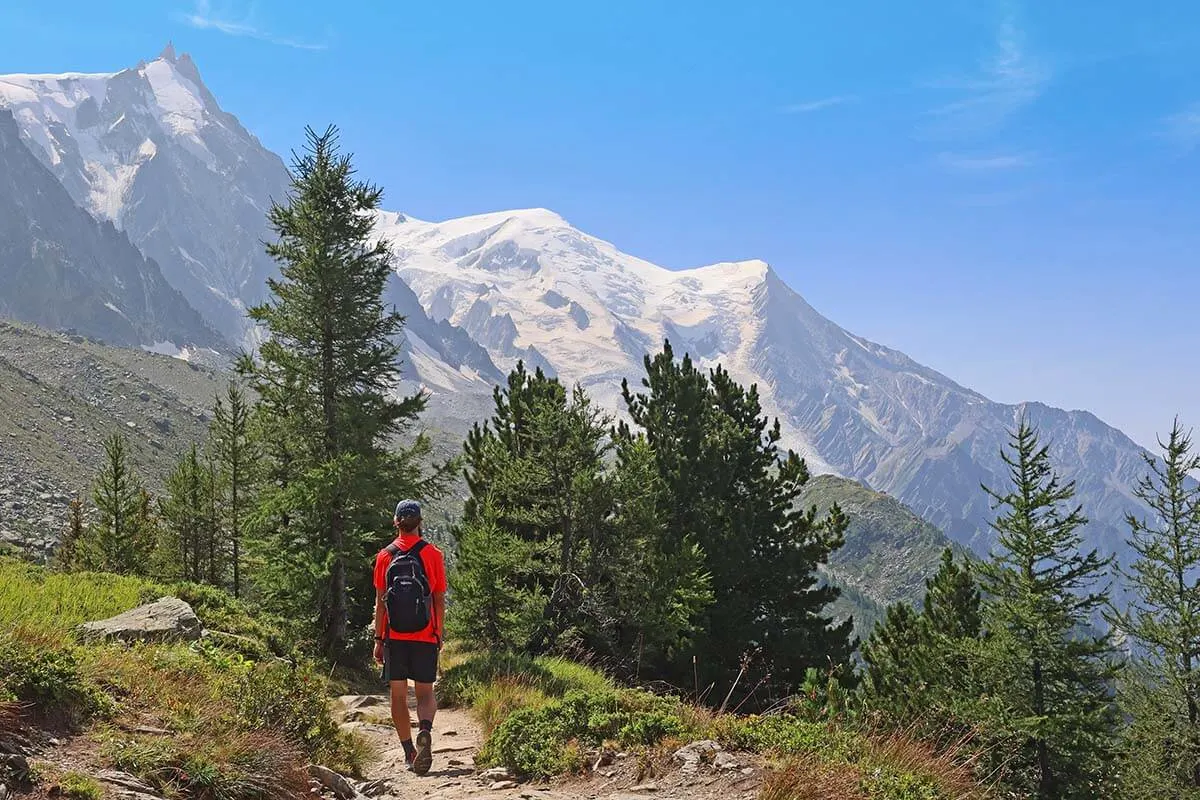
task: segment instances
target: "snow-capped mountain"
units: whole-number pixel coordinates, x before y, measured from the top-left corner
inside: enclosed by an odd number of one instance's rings
[[[65,328],[121,345],[163,348],[176,352],[189,347],[221,347],[221,339],[165,280],[155,262],[146,260],[127,238],[108,222],[99,222],[74,204],[63,187],[23,144],[11,113],[0,108],[0,315],[48,327]]]
[[[158,59],[110,74],[0,75],[0,106],[11,110],[31,151],[55,174],[77,204],[100,220],[110,221],[161,267],[165,278],[231,342],[242,342],[249,329],[243,309],[265,297],[265,279],[276,267],[260,245],[268,234],[266,215],[272,199],[282,199],[290,181],[283,160],[265,148],[233,116],[223,111],[203,83],[194,62],[169,46]]]
[[[1008,483],[999,451],[1020,414],[1025,411],[1050,442],[1060,470],[1079,482],[1080,498],[1092,519],[1089,539],[1107,551],[1122,550],[1124,512],[1138,507],[1129,490],[1142,470],[1141,449],[1127,437],[1086,412],[1067,412],[1037,404],[1014,406],[995,403],[896,351],[849,333],[815,311],[763,261],[745,261],[674,272],[621,252],[612,245],[579,231],[551,211],[537,209],[489,214],[433,224],[397,214],[381,214],[378,232],[392,244],[397,271],[412,288],[431,317],[461,326],[488,350],[496,364],[507,370],[519,359],[543,366],[569,383],[580,382],[602,405],[619,412],[621,379],[639,385],[645,355],[669,339],[677,353],[687,352],[702,365],[722,364],[739,382],[758,385],[765,412],[780,419],[786,444],[805,456],[812,470],[850,476],[897,497],[957,540],[983,549],[992,541],[987,524],[992,514],[980,482],[1002,489]]]
[[[284,202],[291,181],[281,157],[268,150],[232,115],[224,111],[202,81],[193,59],[168,45],[158,58],[112,74],[0,75],[0,109],[12,111],[27,149],[52,172],[80,208],[127,234],[143,253],[161,266],[163,276],[232,344],[254,344],[254,332],[244,310],[267,297],[266,278],[278,275],[277,265],[265,254],[262,242],[274,238],[266,216],[272,201]],[[423,386],[435,393],[434,408],[445,408],[448,396],[467,389],[485,391],[502,376],[483,349],[464,332],[428,319],[412,291],[397,277],[386,298],[407,318],[405,352],[408,391]],[[456,403],[453,410],[457,415],[474,414],[478,405]],[[59,327],[71,327],[72,320],[68,314]]]
[[[961,542],[986,547],[990,509],[979,484],[1006,485],[1000,450],[1019,413],[1028,413],[1049,441],[1062,472],[1077,480],[1093,542],[1110,551],[1122,549],[1124,512],[1138,508],[1130,490],[1142,470],[1140,447],[1086,412],[997,404],[891,349],[852,335],[818,314],[763,261],[724,263],[680,272],[664,269],[581,232],[548,210],[524,210],[432,223],[390,212],[379,215],[379,234],[392,243],[398,275],[387,296],[407,318],[405,361],[408,384],[432,389],[434,423],[457,430],[488,413],[492,388],[519,358],[585,387],[598,402],[620,413],[620,380],[640,381],[644,354],[660,349],[664,337],[704,365],[723,364],[739,382],[758,384],[766,413],[779,417],[788,445],[804,455],[814,471],[847,475],[893,495]],[[13,111],[23,144],[47,167],[81,208],[125,233],[198,311],[231,341],[247,340],[244,308],[266,296],[265,279],[277,270],[260,244],[271,236],[266,217],[271,200],[284,200],[289,180],[284,164],[216,103],[191,59],[168,48],[159,58],[110,75],[0,75],[0,107]]]

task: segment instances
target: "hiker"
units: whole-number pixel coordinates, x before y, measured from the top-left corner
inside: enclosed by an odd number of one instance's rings
[[[392,719],[404,750],[407,767],[418,775],[425,775],[432,765],[432,729],[436,708],[434,688],[444,629],[444,594],[447,586],[443,555],[437,547],[423,538],[420,504],[414,500],[403,500],[395,508],[393,523],[398,537],[377,555],[374,572],[376,592],[374,658],[383,664],[383,674],[390,687]],[[412,739],[407,698],[409,679],[414,685],[419,728],[415,746]]]

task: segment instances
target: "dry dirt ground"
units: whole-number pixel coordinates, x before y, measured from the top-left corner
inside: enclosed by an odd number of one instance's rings
[[[474,760],[485,735],[468,710],[439,709],[434,723],[433,766],[426,776],[418,776],[405,770],[403,752],[390,721],[388,699],[381,694],[340,697],[335,710],[343,724],[365,736],[379,753],[367,769],[365,788],[369,794],[384,797],[410,798],[419,797],[441,800],[496,798],[500,800],[564,800],[583,797],[592,800],[712,800],[734,798],[749,800],[757,795],[762,781],[762,764],[745,754],[733,754],[724,770],[703,763],[693,771],[686,770],[669,752],[648,760],[633,753],[623,754],[584,775],[550,781],[518,782],[477,767]],[[412,726],[416,731],[415,700],[410,690],[409,702]]]

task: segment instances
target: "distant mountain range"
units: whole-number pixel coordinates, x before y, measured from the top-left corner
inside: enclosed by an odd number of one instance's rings
[[[1039,403],[998,404],[893,350],[848,332],[820,315],[765,262],[748,260],[674,272],[622,252],[546,210],[533,208],[430,223],[394,211],[379,214],[378,234],[393,245],[397,275],[388,295],[408,320],[404,360],[409,389],[422,385],[432,393],[431,424],[457,433],[490,410],[492,388],[519,359],[584,386],[599,403],[620,413],[620,380],[640,381],[644,354],[660,349],[665,338],[707,367],[721,363],[741,382],[757,384],[766,413],[779,417],[787,445],[804,455],[814,472],[842,475],[891,495],[962,544],[982,553],[994,542],[988,523],[992,513],[980,484],[1002,487],[1008,479],[1000,455],[1008,431],[1024,413],[1038,426],[1064,476],[1076,480],[1089,522],[1087,539],[1104,551],[1126,555],[1124,514],[1142,511],[1131,490],[1143,470],[1139,445],[1087,412],[1058,410]],[[191,59],[168,48],[159,58],[116,73],[100,75],[0,76],[0,107],[13,115],[22,143],[78,207],[59,209],[63,216],[84,212],[119,231],[149,259],[138,265],[146,285],[155,285],[152,264],[229,347],[256,342],[243,310],[264,297],[264,280],[275,270],[260,243],[271,236],[265,218],[271,202],[284,200],[289,182],[284,163],[218,105]],[[190,323],[165,331],[150,325],[168,301],[122,279],[125,294],[113,299],[99,285],[80,308],[115,306],[126,315],[145,305],[146,324],[118,340],[152,348],[162,337],[181,350],[206,340]],[[28,306],[24,284],[9,282],[7,309]],[[18,269],[31,269],[22,261],[0,261],[0,279]],[[80,327],[68,314],[44,320],[54,327]],[[6,182],[0,192],[19,197],[26,188]]]

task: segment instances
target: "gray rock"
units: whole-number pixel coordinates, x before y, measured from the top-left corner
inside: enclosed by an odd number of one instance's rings
[[[393,786],[390,778],[379,778],[360,785],[359,790],[361,794],[370,797],[378,797],[392,793]]]
[[[514,777],[506,767],[494,767],[483,772],[480,777],[485,780],[496,781],[502,781],[513,780]]]
[[[721,751],[716,753],[713,759],[713,767],[719,770],[731,770],[739,768],[740,765],[737,759],[731,754],[725,751]]]
[[[123,641],[195,641],[202,637],[202,627],[192,608],[185,602],[175,597],[164,597],[154,602],[105,620],[85,623],[78,628],[84,640],[113,639]]]
[[[722,752],[719,744],[712,740],[700,740],[685,746],[674,753],[674,759],[682,764],[682,771],[688,773],[696,771],[702,763],[712,760],[718,752]]]
[[[309,764],[307,768],[309,776],[320,782],[322,786],[335,794],[341,800],[354,800],[358,794],[346,778],[329,768],[315,764]]]
[[[496,791],[514,789],[518,787],[517,781],[509,780],[495,781],[491,784],[490,789]]]

